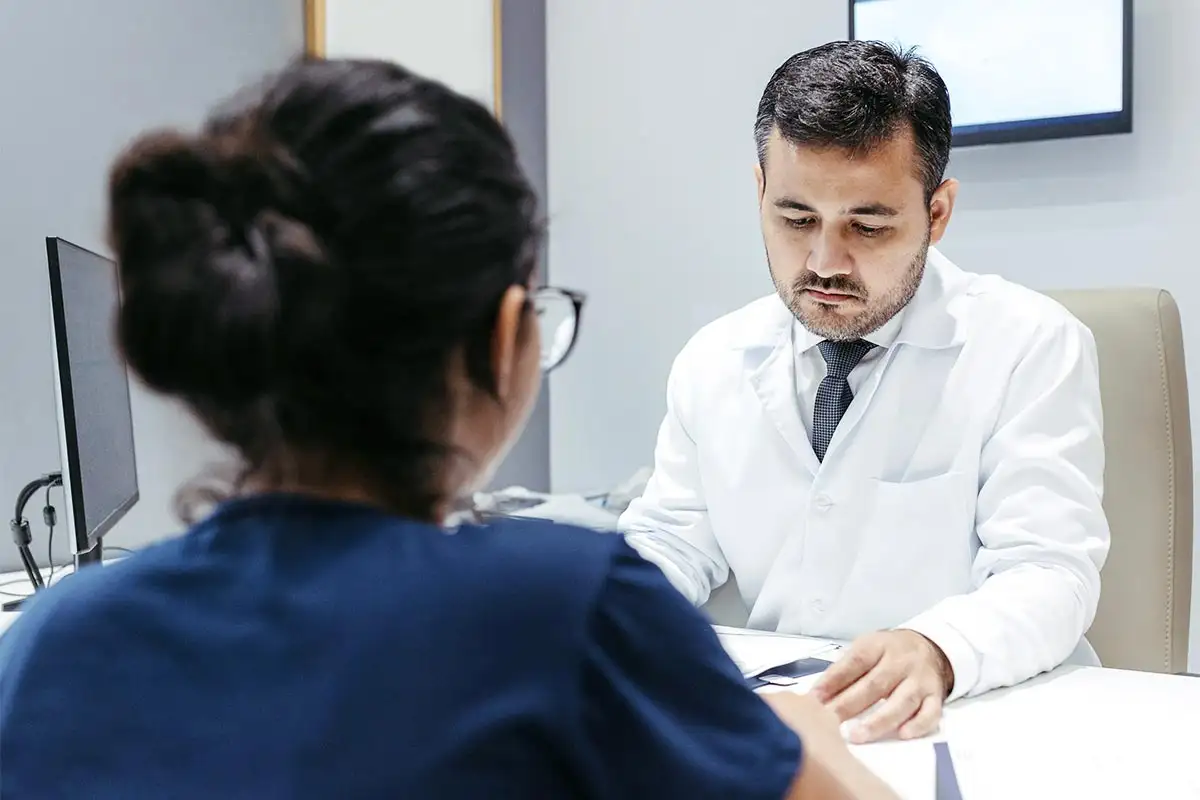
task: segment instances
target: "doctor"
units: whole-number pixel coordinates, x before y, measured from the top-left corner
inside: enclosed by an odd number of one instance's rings
[[[762,230],[776,293],[701,329],[678,356],[667,383],[667,413],[658,436],[653,479],[620,520],[630,542],[697,606],[735,573],[752,627],[855,641],[815,690],[846,720],[880,703],[852,729],[856,741],[924,735],[936,729],[945,700],[1017,683],[1059,665],[1079,647],[1080,659],[1097,663],[1083,636],[1094,618],[1110,536],[1100,502],[1104,459],[1096,353],[1090,331],[1052,300],[998,278],[965,273],[931,247],[946,233],[958,184],[943,178],[952,141],[948,89],[929,63],[874,42],[829,43],[791,57],[771,78],[760,103],[755,130],[759,151],[757,178]]]

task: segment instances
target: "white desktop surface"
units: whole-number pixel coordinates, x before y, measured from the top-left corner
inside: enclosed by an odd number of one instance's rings
[[[1200,678],[1087,667],[1065,666],[1018,686],[955,702],[946,709],[940,732],[929,740],[868,745],[862,755],[870,766],[907,761],[922,767],[933,759],[920,749],[936,739],[947,741],[965,800],[1033,800],[1078,797],[1145,797],[1160,800],[1200,798],[1200,755],[1194,726],[1200,717]],[[4,585],[23,577],[18,573],[0,576],[3,591],[28,590],[28,584]],[[18,613],[0,613],[0,632],[15,620]],[[815,679],[806,679],[795,688],[803,690]],[[923,792],[904,796],[918,798]]]
[[[1144,797],[1159,800],[1200,800],[1200,750],[1196,746],[1195,720],[1200,718],[1200,678],[1090,667],[1064,666],[1020,685],[960,700],[947,707],[938,733],[916,742],[885,742],[852,749],[908,800],[934,799],[932,741],[947,742],[964,800],[1064,800],[1068,798]],[[772,688],[763,691],[805,691],[820,677],[811,675],[788,689]],[[740,637],[774,638],[779,635],[742,632]]]
[[[1196,747],[1195,720],[1200,713],[1200,678],[1074,666],[1061,668],[1019,686],[953,704],[947,709],[940,735],[949,743],[964,798],[1050,798],[1091,797],[1200,798],[1200,752]]]

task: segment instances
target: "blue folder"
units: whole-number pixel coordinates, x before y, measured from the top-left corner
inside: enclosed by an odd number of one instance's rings
[[[954,765],[947,742],[934,742],[936,778],[935,787],[935,800],[963,800]]]
[[[787,664],[764,671],[761,676],[751,677],[746,679],[751,689],[757,689],[772,685],[780,685],[776,682],[769,679],[775,676],[787,679],[797,679],[822,672],[830,666],[831,662],[817,658],[804,658]]]

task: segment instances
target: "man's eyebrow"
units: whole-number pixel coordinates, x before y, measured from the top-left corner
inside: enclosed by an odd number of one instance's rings
[[[900,215],[898,210],[885,204],[876,202],[841,210],[843,216],[865,216],[892,217]],[[797,211],[807,213],[816,213],[815,209],[807,204],[789,197],[781,197],[774,201],[775,208]]]
[[[778,208],[792,210],[809,213],[816,213],[815,209],[806,204],[788,197],[782,197],[774,201],[774,205]]]
[[[877,216],[890,217],[899,215],[898,210],[881,203],[872,203],[855,207],[843,211],[843,215],[854,216]]]

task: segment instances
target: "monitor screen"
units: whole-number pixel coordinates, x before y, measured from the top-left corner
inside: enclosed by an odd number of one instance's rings
[[[63,465],[63,480],[68,506],[68,524],[72,527],[77,552],[86,552],[137,502],[139,494],[135,457],[129,382],[124,362],[116,345],[114,324],[120,296],[115,264],[111,260],[58,238],[47,239],[53,322],[54,347]]]
[[[933,63],[949,87],[955,146],[1128,132],[1132,131],[1132,0],[850,0],[851,38],[882,41],[913,49]]]

